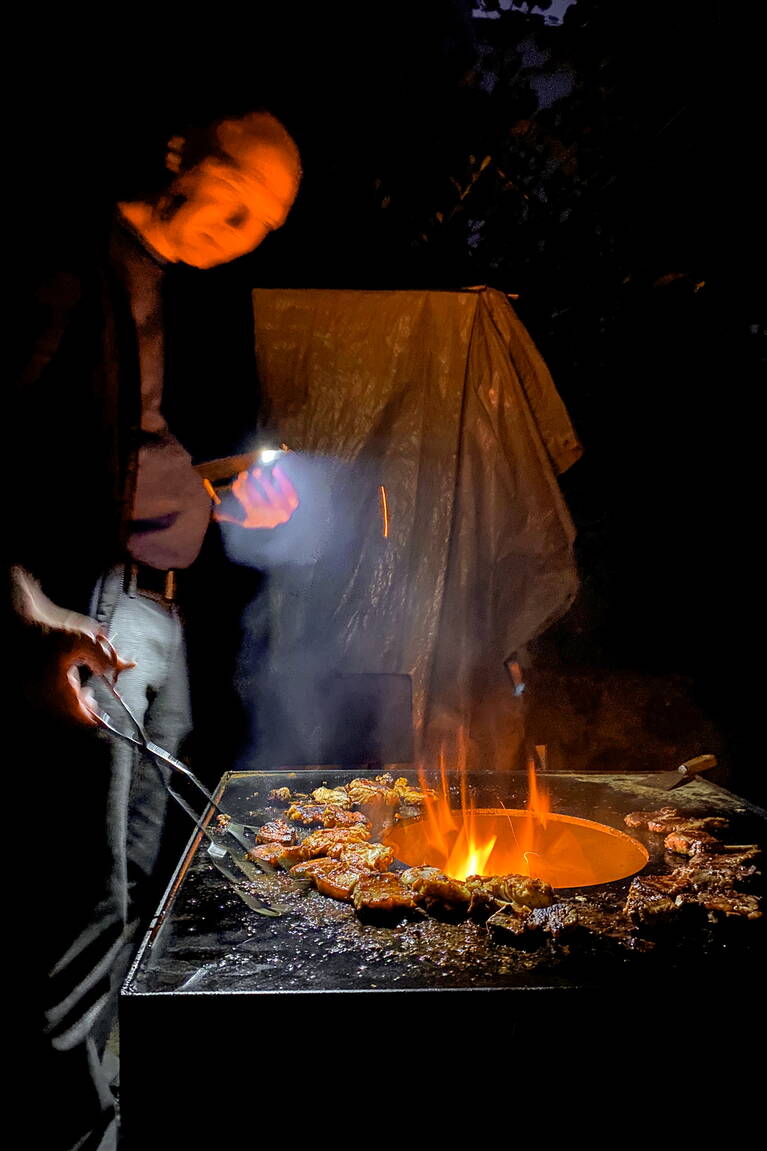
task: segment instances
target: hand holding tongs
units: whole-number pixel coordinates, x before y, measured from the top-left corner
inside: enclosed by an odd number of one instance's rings
[[[136,747],[160,764],[185,777],[198,790],[208,803],[222,818],[218,830],[214,833],[187,802],[167,781],[163,781],[167,792],[190,817],[200,831],[209,840],[208,855],[215,866],[227,879],[244,902],[259,914],[278,916],[282,911],[242,887],[239,877],[232,872],[226,862],[227,855],[236,868],[250,881],[254,883],[262,872],[272,872],[272,868],[250,856],[251,845],[244,833],[246,825],[234,821],[220,807],[209,791],[185,764],[149,739],[145,730],[112,681],[106,675],[101,678],[135,728],[136,736],[118,729],[105,712],[93,712],[98,724],[112,734]],[[227,835],[236,845],[236,850],[231,844],[223,845]]]

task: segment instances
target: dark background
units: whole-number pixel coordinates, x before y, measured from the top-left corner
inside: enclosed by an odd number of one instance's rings
[[[757,274],[760,221],[753,181],[758,138],[748,16],[710,3],[691,6],[576,0],[561,17],[546,4],[501,6],[496,0],[398,3],[249,5],[247,9],[126,24],[117,31],[67,19],[11,33],[8,50],[19,69],[6,108],[6,152],[12,159],[6,249],[23,273],[86,248],[112,203],[161,182],[165,140],[191,121],[264,103],[285,121],[301,146],[306,177],[290,222],[251,257],[203,276],[213,317],[194,361],[236,372],[219,358],[232,320],[228,303],[250,286],[453,288],[486,283],[506,292],[544,355],[585,447],[584,458],[561,479],[577,528],[582,591],[571,613],[534,645],[533,660],[548,668],[622,670],[683,678],[691,702],[722,731],[730,787],[756,800],[767,797],[759,738],[761,617],[760,540],[761,417],[764,329]]]

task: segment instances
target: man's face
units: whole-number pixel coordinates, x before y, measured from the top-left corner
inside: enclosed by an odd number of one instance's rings
[[[231,164],[221,159],[208,158],[178,178],[172,187],[172,193],[185,198],[183,204],[165,224],[165,236],[176,259],[193,267],[204,269],[231,261],[255,249],[269,233],[283,224],[295,199],[297,184],[294,168],[289,158],[277,148],[262,144],[242,151]]]

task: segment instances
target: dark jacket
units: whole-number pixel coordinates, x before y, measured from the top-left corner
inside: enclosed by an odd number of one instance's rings
[[[127,294],[110,260],[107,236],[102,246],[81,260],[79,268],[50,275],[21,289],[13,333],[17,347],[11,417],[13,499],[11,513],[11,560],[31,570],[53,601],[86,612],[90,593],[101,571],[122,559],[135,486],[140,424],[140,384],[137,339]],[[165,277],[166,375],[162,407],[171,426],[197,462],[239,452],[257,427],[258,395],[249,294],[237,280],[218,271],[200,273],[171,267]]]
[[[15,375],[12,414],[14,498],[11,514],[11,559],[33,572],[54,602],[87,611],[87,597],[100,571],[119,559],[135,480],[135,446],[140,418],[140,399],[137,350],[128,304],[105,256],[90,269],[55,273],[38,286],[28,284],[14,335],[22,346]]]

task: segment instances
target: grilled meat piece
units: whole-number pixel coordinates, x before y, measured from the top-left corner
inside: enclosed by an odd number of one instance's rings
[[[424,865],[409,868],[400,874],[400,878],[403,883],[414,891],[418,890],[420,883],[432,880],[439,881],[445,879],[450,879],[438,868]]]
[[[295,879],[311,881],[320,893],[347,902],[351,900],[353,889],[360,878],[371,874],[370,869],[345,862],[340,862],[337,858],[323,857],[307,860],[291,868],[290,873]]]
[[[672,874],[684,879],[694,890],[703,890],[711,888],[728,888],[745,885],[761,874],[754,861],[760,856],[758,846],[750,849],[729,853],[725,850],[720,853],[691,857],[690,862],[676,869]]]
[[[281,854],[284,846],[277,842],[268,842],[251,848],[247,853],[247,856],[258,862],[262,862],[274,867],[278,866]]]
[[[443,911],[447,913],[467,913],[473,895],[466,885],[448,876],[436,868],[423,866],[408,869],[400,874],[400,880],[412,893],[417,902],[429,911]]]
[[[290,827],[284,820],[276,820],[267,823],[258,829],[255,836],[257,844],[278,843],[285,845],[295,844],[297,840],[296,830]]]
[[[388,872],[371,874],[360,878],[353,889],[352,902],[357,912],[375,918],[403,912],[416,910],[416,904],[410,891],[403,885],[395,874]]]
[[[299,823],[305,826],[310,826],[314,824],[322,824],[323,816],[326,810],[326,805],[322,804],[313,804],[293,802],[286,812],[286,819]]]
[[[722,817],[696,817],[682,813],[674,807],[663,807],[654,811],[638,811],[630,813],[624,817],[624,822],[628,827],[645,828],[654,832],[668,834],[675,831],[689,832],[698,831],[710,832],[726,830],[730,822]]]
[[[333,857],[348,865],[355,866],[371,871],[386,872],[394,859],[394,849],[379,843],[354,842],[346,844],[339,844],[328,849],[328,855]]]
[[[312,832],[304,839],[300,845],[304,852],[303,858],[318,857],[324,855],[328,855],[333,848],[344,846],[356,842],[361,842],[369,839],[370,833],[366,828],[360,827],[349,829],[322,829]]]
[[[285,846],[279,844],[278,862],[279,866],[286,870],[290,870],[295,865],[305,860],[315,857],[323,853],[320,852],[314,853],[305,851],[303,843]]]
[[[670,851],[691,856],[698,856],[711,853],[722,846],[719,840],[705,831],[684,831],[678,830],[666,835],[664,842],[665,847]]]
[[[335,862],[337,866],[323,871],[315,877],[315,883],[319,892],[341,901],[352,902],[354,891],[358,882],[371,874],[368,870],[352,864]]]
[[[625,911],[632,921],[642,928],[672,920],[682,912],[690,919],[706,917],[713,923],[736,917],[754,919],[761,918],[761,900],[757,897],[739,892],[735,886],[739,879],[748,877],[752,870],[738,862],[735,856],[705,854],[697,864],[693,859],[690,864],[674,869],[669,875],[637,877],[633,880],[629,890]]]
[[[305,860],[296,864],[290,868],[289,872],[292,877],[300,880],[315,881],[317,876],[321,875],[337,866],[337,861],[324,856]]]
[[[544,907],[549,905],[555,900],[551,886],[540,879],[511,874],[503,876],[469,876],[464,883],[474,897],[473,903],[476,909],[489,905],[494,901],[498,903],[509,903],[516,909],[520,907]]]
[[[343,809],[334,805],[328,805],[325,809],[325,813],[322,820],[322,826],[326,828],[352,829],[357,828],[369,831],[370,827],[370,821],[363,813]]]
[[[682,901],[679,897],[690,890],[687,878],[673,873],[669,875],[637,876],[630,885],[624,912],[636,927],[648,929],[704,920],[703,909],[692,900]]]
[[[532,922],[530,908],[523,908],[518,912],[513,911],[507,906],[503,906],[492,914],[487,920],[486,927],[493,938],[501,942],[509,943],[528,950],[539,947],[546,941],[542,925]]]
[[[624,818],[624,822],[627,826],[636,828],[647,827],[651,820],[667,818],[676,818],[680,816],[679,811],[672,807],[665,807],[652,811],[637,811],[627,814]]]
[[[571,903],[560,902],[548,907],[534,909],[530,914],[531,924],[541,926],[545,933],[558,941],[573,940],[577,937],[584,937],[604,939],[614,939],[627,936],[629,925],[614,914],[587,902]]]
[[[386,782],[381,782],[386,777],[380,777],[376,779],[355,779],[346,785],[346,792],[354,805],[363,808],[395,810],[399,806],[400,798],[396,790]]]
[[[401,777],[394,781],[393,786],[399,797],[401,803],[410,806],[422,806],[426,803],[427,799],[435,798],[436,794],[433,790],[419,786],[411,785],[405,777]]]
[[[367,827],[370,823],[362,812],[353,812],[334,804],[305,804],[293,803],[286,813],[287,818],[306,826],[317,825],[324,828],[347,827]],[[347,796],[347,806],[351,806],[351,802]]]
[[[316,803],[325,805],[330,804],[348,810],[351,806],[351,800],[346,791],[343,787],[335,788],[328,788],[323,786],[314,790],[311,794],[311,797]]]
[[[526,948],[539,947],[548,939],[561,946],[595,944],[600,948],[618,949],[633,945],[633,932],[630,922],[623,916],[608,912],[585,901],[577,903],[556,902],[548,906],[535,908],[521,907],[516,912],[505,906],[488,919],[486,926],[495,939]]]
[[[291,802],[292,798],[292,793],[288,787],[272,789],[268,794],[268,800],[286,802]]]
[[[708,889],[697,894],[697,900],[706,910],[710,922],[718,922],[736,917],[751,920],[762,918],[761,900],[758,896],[751,894],[745,894],[738,892],[734,889],[723,889]]]
[[[634,895],[638,898],[669,898],[673,900],[678,893],[689,889],[690,885],[688,877],[680,874],[683,869],[680,868],[669,874],[655,875],[642,875],[635,877],[630,886],[628,896]]]
[[[649,820],[647,826],[650,831],[667,834],[675,831],[688,832],[701,831],[712,832],[726,830],[729,825],[729,821],[721,817],[706,817],[700,818],[680,816],[676,817],[662,818]]]

